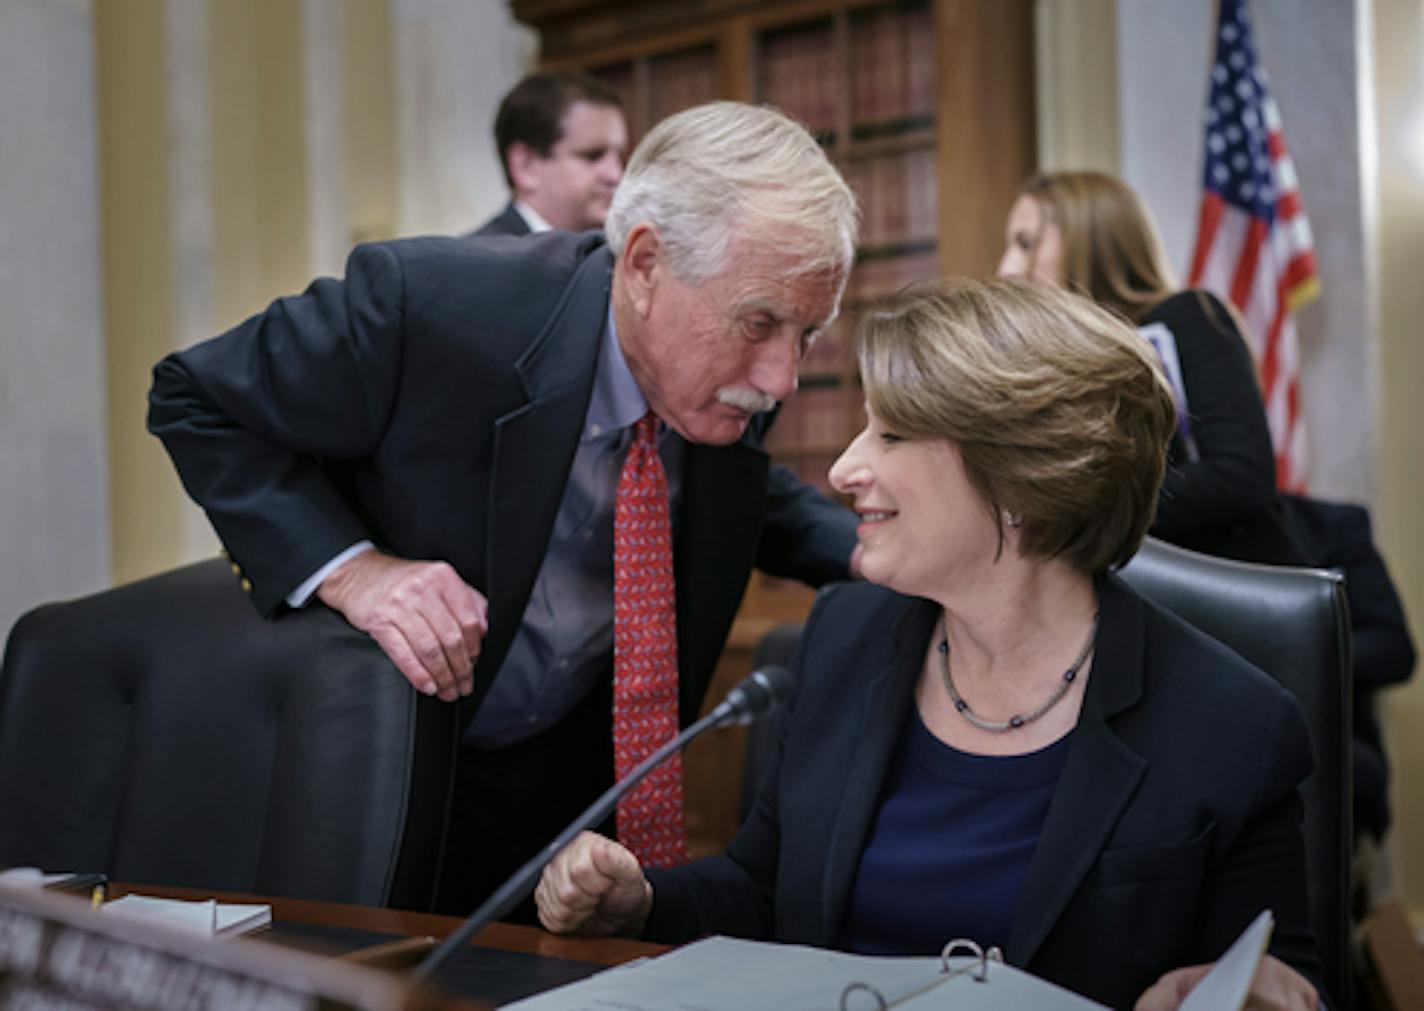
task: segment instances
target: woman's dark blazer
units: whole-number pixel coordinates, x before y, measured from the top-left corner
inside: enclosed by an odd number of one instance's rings
[[[1005,954],[1008,962],[1111,1006],[1129,1005],[1166,970],[1216,959],[1264,906],[1275,912],[1272,952],[1314,980],[1320,975],[1308,915],[1298,785],[1313,766],[1306,726],[1295,700],[1258,669],[1137,595],[1114,575],[1099,582],[1101,621],[1083,708],[1014,915]],[[828,946],[834,945],[888,769],[900,738],[939,609],[930,602],[859,583],[825,593],[813,612],[797,655],[798,699],[782,722],[778,750],[750,817],[726,854],[670,871],[649,871],[655,901],[644,936],[676,943],[710,932]],[[953,893],[925,896],[925,902],[954,903]]]
[[[1305,558],[1290,533],[1276,498],[1276,464],[1267,417],[1250,351],[1230,312],[1213,294],[1189,289],[1164,300],[1142,319],[1142,324],[1161,323],[1173,333],[1181,368],[1190,424],[1200,459],[1190,460],[1180,436],[1173,441],[1152,534],[1173,544],[1220,557],[1275,564],[1305,564]]]

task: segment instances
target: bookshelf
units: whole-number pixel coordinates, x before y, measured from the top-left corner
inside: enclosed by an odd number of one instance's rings
[[[622,94],[633,144],[661,117],[717,97],[771,103],[809,127],[859,195],[863,235],[838,321],[802,364],[800,392],[784,406],[766,446],[775,460],[827,491],[827,468],[864,421],[852,340],[856,321],[870,306],[908,285],[952,273],[982,274],[991,271],[1001,252],[1003,219],[1020,182],[1036,168],[1031,0],[511,0],[514,15],[539,32],[543,67],[586,71],[608,82]],[[696,854],[718,850],[736,829],[735,792],[742,739],[728,735],[707,738],[686,759],[689,825]],[[715,699],[749,668],[756,644],[774,625],[804,618],[814,597],[808,588],[757,573],[752,580],[709,697]]]

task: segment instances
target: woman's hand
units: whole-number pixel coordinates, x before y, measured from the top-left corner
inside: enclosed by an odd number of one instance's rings
[[[535,894],[540,921],[552,933],[579,933],[595,935],[638,934],[652,907],[652,890],[635,856],[617,842],[591,832],[582,832],[545,868]]]
[[[1314,986],[1288,965],[1268,954],[1262,958],[1253,979],[1242,1011],[1318,1011],[1319,998]],[[1139,998],[1134,1011],[1175,1011],[1198,981],[1212,968],[1212,963],[1178,969],[1164,975]]]

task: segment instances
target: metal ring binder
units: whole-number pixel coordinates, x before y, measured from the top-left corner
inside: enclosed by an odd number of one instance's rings
[[[871,994],[877,1002],[879,1011],[887,1011],[888,1005],[883,995],[879,990],[870,984],[862,982],[848,984],[842,991],[840,1001],[840,1011],[849,1011],[847,1003],[851,994],[858,992],[865,992]]]
[[[986,951],[975,940],[964,938],[957,938],[949,941],[940,952],[942,972],[951,976],[969,972],[973,973],[972,978],[977,982],[985,982],[987,975],[987,966],[989,961],[1003,962],[1002,951],[996,946],[992,946]],[[978,961],[977,966],[972,965],[957,969],[952,969],[948,961],[958,948],[967,948]]]
[[[922,993],[954,977],[966,974],[973,980],[980,983],[987,982],[987,969],[989,961],[1003,963],[1002,950],[997,946],[990,946],[986,951],[978,942],[965,938],[957,938],[948,942],[941,950],[941,978],[915,992]],[[877,1003],[877,1011],[887,1011],[890,1006],[881,991],[871,984],[864,982],[855,982],[845,986],[841,993],[839,1006],[841,1011],[850,1011],[849,1002],[852,995],[861,992],[871,995]],[[961,949],[967,950],[974,960],[962,967],[954,968],[950,965],[950,959]],[[906,998],[902,997],[896,1000],[897,1006]]]

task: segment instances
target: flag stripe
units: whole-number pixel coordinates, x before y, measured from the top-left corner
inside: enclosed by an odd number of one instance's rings
[[[1249,296],[1255,280],[1261,252],[1269,237],[1265,223],[1258,218],[1248,218],[1246,226],[1246,238],[1236,265],[1231,284],[1230,293],[1231,301],[1240,308],[1249,304]]]
[[[1276,454],[1278,485],[1293,490],[1305,489],[1306,441],[1301,409],[1299,345],[1292,313],[1319,293],[1312,234],[1303,206],[1296,167],[1288,152],[1279,111],[1269,94],[1265,72],[1259,64],[1245,0],[1220,0],[1214,59],[1207,98],[1202,197],[1190,282],[1223,294],[1241,312],[1260,372],[1262,392]]]
[[[1224,206],[1224,202],[1215,194],[1208,191],[1204,195],[1200,205],[1198,228],[1198,241],[1194,252],[1189,284],[1194,287],[1203,284],[1202,280]]]

